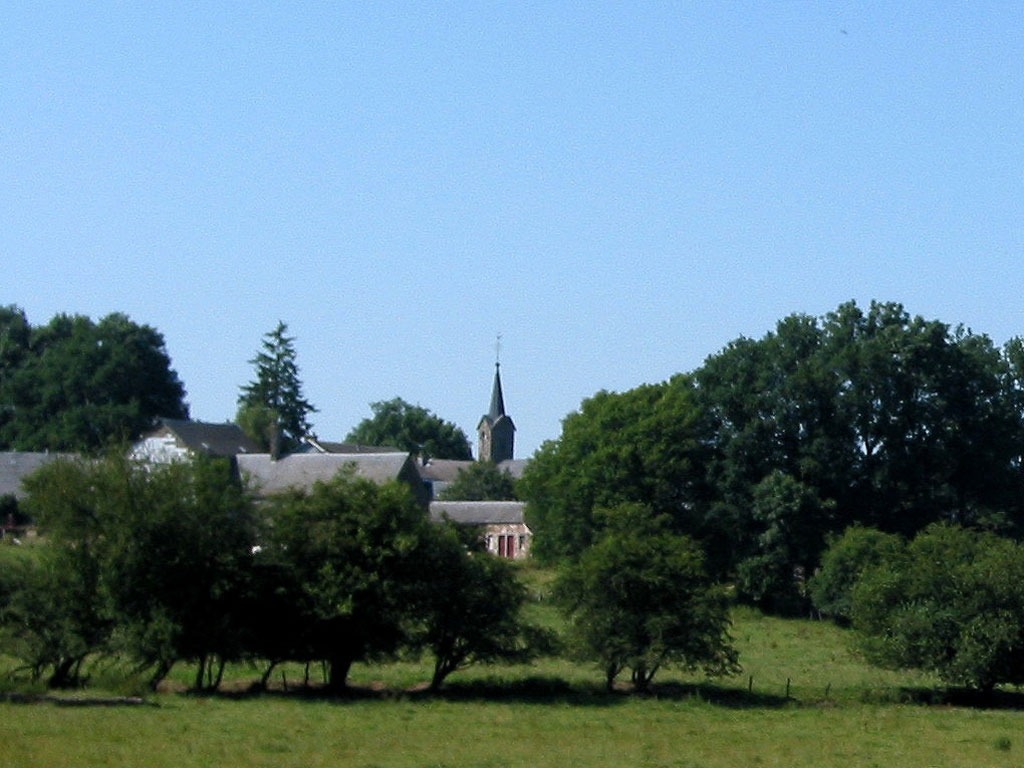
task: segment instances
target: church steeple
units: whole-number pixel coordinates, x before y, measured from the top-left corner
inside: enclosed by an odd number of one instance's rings
[[[489,412],[488,415],[492,421],[496,421],[500,418],[506,415],[505,410],[500,374],[500,362],[496,362],[496,367]]]
[[[477,458],[481,461],[490,461],[496,463],[512,459],[514,451],[514,438],[515,426],[510,417],[506,414],[500,374],[500,361],[496,361],[490,408],[487,414],[482,417],[478,426],[479,445]]]

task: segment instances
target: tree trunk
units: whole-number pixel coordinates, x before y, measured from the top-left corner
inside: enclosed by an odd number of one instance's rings
[[[75,676],[72,671],[79,660],[75,658],[64,658],[55,666],[54,671],[47,682],[47,686],[52,689],[73,687],[75,683]]]
[[[155,691],[160,683],[165,678],[172,668],[174,663],[173,661],[162,660],[157,663],[156,668],[148,683],[150,690]]]
[[[346,656],[344,657],[336,657],[329,659],[329,669],[327,682],[327,686],[331,691],[342,692],[347,689],[347,678],[353,662],[351,657]]]
[[[216,675],[213,679],[211,685],[211,690],[216,691],[219,687],[222,681],[226,663],[225,657],[218,657],[218,665]]]
[[[264,690],[266,690],[269,684],[269,679],[273,671],[279,663],[277,660],[271,660],[265,672],[260,679],[260,687]]]
[[[197,669],[193,687],[196,692],[200,692],[204,689],[207,664],[207,658],[205,655],[201,655],[198,660],[197,665]]]

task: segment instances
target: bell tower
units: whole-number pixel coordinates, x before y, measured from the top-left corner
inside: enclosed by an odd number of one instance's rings
[[[505,411],[500,373],[500,359],[495,362],[495,372],[489,411],[481,419],[478,425],[478,460],[499,463],[513,458],[515,425]]]

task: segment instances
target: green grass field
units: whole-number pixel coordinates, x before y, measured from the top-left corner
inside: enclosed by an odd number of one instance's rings
[[[733,633],[744,665],[743,675],[716,682],[666,671],[659,674],[653,695],[642,699],[624,691],[606,694],[599,670],[553,658],[528,667],[475,668],[453,675],[445,693],[430,697],[417,689],[430,677],[427,663],[412,661],[356,668],[352,674],[353,695],[343,699],[326,699],[300,687],[304,669],[290,665],[274,677],[274,691],[256,696],[242,692],[259,670],[234,668],[225,694],[202,698],[179,692],[192,677],[188,668],[177,669],[168,691],[152,696],[143,706],[64,706],[51,703],[0,703],[0,767],[173,766],[276,766],[420,766],[556,766],[731,766],[1024,766],[1024,714],[1011,707],[1020,703],[1009,690],[991,706],[964,706],[927,677],[877,670],[863,664],[851,650],[846,634],[828,623],[767,617],[748,609],[736,609]],[[96,671],[99,686],[70,696],[93,697],[117,689],[115,673]],[[530,606],[536,619],[557,622],[545,604]],[[544,574],[528,574],[533,588],[543,594]]]

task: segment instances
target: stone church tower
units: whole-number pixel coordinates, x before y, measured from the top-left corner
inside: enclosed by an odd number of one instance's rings
[[[500,375],[500,362],[496,362],[496,368],[489,412],[482,417],[478,425],[478,460],[497,463],[513,459],[515,426],[505,411]]]

